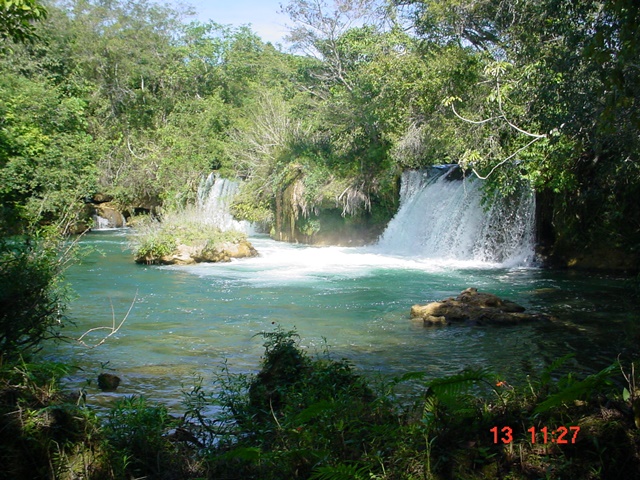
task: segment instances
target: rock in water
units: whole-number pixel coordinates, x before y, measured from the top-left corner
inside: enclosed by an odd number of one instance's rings
[[[115,391],[119,385],[121,380],[118,376],[111,374],[107,373],[103,373],[98,376],[98,385],[101,390],[109,392],[111,391]]]
[[[172,253],[161,257],[155,257],[149,253],[136,256],[135,262],[141,264],[186,265],[203,262],[228,262],[235,258],[243,258],[256,257],[258,253],[253,246],[247,239],[234,242],[224,242],[214,247],[208,247],[206,242],[200,242],[194,245],[178,244]]]
[[[434,325],[447,325],[451,323],[464,323],[476,325],[511,325],[529,321],[549,320],[548,315],[524,313],[525,308],[511,301],[502,299],[493,294],[480,292],[475,288],[468,288],[455,298],[449,298],[442,301],[430,303],[425,305],[414,305],[411,309],[411,317],[423,320],[425,326]]]

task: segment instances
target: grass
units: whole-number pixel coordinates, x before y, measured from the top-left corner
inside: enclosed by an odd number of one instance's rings
[[[195,215],[195,212],[186,211],[164,214],[160,220],[149,217],[143,220],[135,222],[136,234],[132,246],[136,259],[144,259],[144,263],[160,263],[162,257],[173,254],[179,244],[194,246],[201,246],[203,250],[214,249],[218,246],[225,243],[237,243],[247,239],[245,234],[236,230],[222,231],[216,226],[205,223]]]

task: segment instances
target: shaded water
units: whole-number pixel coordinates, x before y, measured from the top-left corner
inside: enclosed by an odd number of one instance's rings
[[[136,266],[127,247],[130,235],[123,230],[91,233],[83,241],[100,249],[69,271],[68,278],[77,294],[68,314],[77,324],[66,328],[66,336],[76,338],[90,328],[112,325],[111,301],[117,325],[124,316],[137,293],[137,299],[124,326],[104,344],[92,350],[73,342],[50,348],[49,356],[72,361],[82,368],[68,380],[72,386],[84,386],[87,379],[95,379],[105,365],[124,379],[117,393],[98,393],[94,380],[89,387],[89,402],[100,403],[120,395],[141,394],[179,408],[181,386],[189,387],[199,375],[208,383],[225,358],[232,371],[256,372],[263,349],[260,331],[273,331],[275,321],[286,329],[297,328],[303,346],[313,351],[322,349],[325,339],[335,357],[346,357],[364,372],[388,374],[419,370],[434,376],[456,373],[465,366],[487,366],[513,383],[567,352],[575,354],[574,366],[587,372],[605,367],[638,335],[638,301],[628,280],[553,272],[532,268],[506,268],[474,261],[434,260],[388,255],[375,248],[308,247],[274,242],[266,237],[251,239],[262,256],[229,263],[179,267]],[[453,296],[471,285],[521,303],[530,310],[551,313],[558,318],[555,322],[498,328],[459,326],[428,329],[408,318],[411,305]],[[99,341],[101,332],[94,332],[93,341]]]

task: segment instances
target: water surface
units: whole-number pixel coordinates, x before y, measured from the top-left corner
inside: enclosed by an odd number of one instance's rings
[[[514,383],[564,354],[575,353],[573,367],[589,372],[608,366],[622,350],[630,346],[638,332],[638,302],[629,280],[547,271],[535,268],[504,268],[496,264],[384,255],[376,248],[309,247],[282,243],[259,237],[251,239],[262,256],[223,264],[169,267],[135,265],[127,248],[130,238],[126,230],[89,233],[83,242],[96,248],[81,264],[72,267],[67,276],[78,297],[71,302],[69,316],[76,324],[66,328],[66,336],[76,338],[91,328],[118,325],[136,298],[123,327],[103,344],[93,350],[73,341],[50,348],[47,355],[76,363],[81,369],[69,379],[69,385],[80,388],[103,371],[113,371],[124,381],[116,393],[99,393],[94,380],[88,387],[90,402],[103,403],[121,395],[142,394],[179,409],[182,385],[187,389],[199,376],[208,384],[225,359],[233,372],[256,372],[263,350],[260,332],[274,330],[274,324],[299,332],[302,346],[315,353],[328,345],[334,357],[348,359],[367,374],[391,375],[408,371],[424,371],[430,376],[453,374],[467,366],[485,366]],[[504,327],[425,327],[409,318],[410,306],[454,296],[470,286],[514,300],[531,310],[555,315],[554,322]],[[84,339],[96,344],[109,330],[97,330]]]

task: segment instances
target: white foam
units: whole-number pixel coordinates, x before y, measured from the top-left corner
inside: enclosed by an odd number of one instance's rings
[[[204,277],[212,276],[240,280],[253,284],[268,285],[276,285],[325,282],[329,279],[359,278],[378,274],[383,271],[398,270],[416,270],[435,273],[444,271],[466,269],[484,269],[499,268],[500,264],[470,260],[440,259],[387,255],[383,254],[371,247],[356,248],[350,247],[317,247],[294,245],[254,236],[251,241],[260,253],[259,257],[235,260],[229,263],[203,264],[188,266],[176,266],[164,268],[179,269]]]
[[[381,253],[405,255],[421,258],[496,263],[513,266],[531,263],[534,257],[534,226],[535,204],[533,193],[525,188],[508,198],[497,198],[487,206],[483,204],[482,182],[474,177],[463,181],[446,179],[446,175],[436,176],[420,171],[408,171],[403,174],[400,207],[396,215],[391,221],[380,240],[377,247]]]

